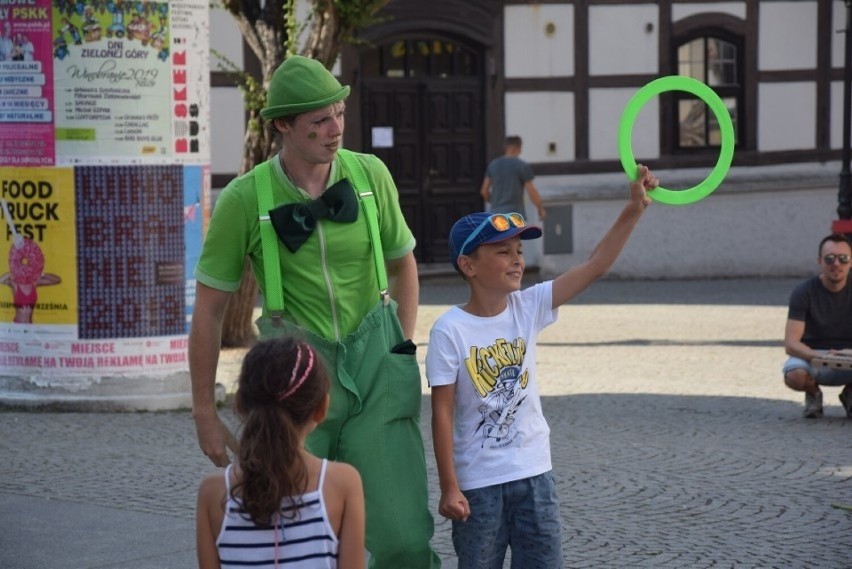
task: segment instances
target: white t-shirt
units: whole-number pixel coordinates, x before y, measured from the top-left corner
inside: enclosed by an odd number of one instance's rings
[[[460,489],[469,490],[532,477],[551,470],[549,428],[542,413],[536,373],[536,343],[538,332],[556,320],[558,311],[552,309],[552,283],[548,281],[509,295],[507,309],[495,317],[477,317],[456,306],[438,318],[431,331],[426,361],[426,376],[431,387],[456,384],[453,433],[455,470]]]

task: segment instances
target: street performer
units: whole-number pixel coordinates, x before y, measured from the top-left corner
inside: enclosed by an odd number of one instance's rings
[[[353,464],[362,477],[366,504],[366,542],[371,567],[391,569],[440,567],[440,560],[428,544],[435,528],[429,511],[424,448],[420,430],[421,381],[412,338],[419,295],[417,268],[413,253],[415,241],[399,207],[397,190],[389,171],[377,157],[342,150],[345,102],[349,92],[319,61],[292,55],[273,73],[262,115],[282,140],[281,152],[230,183],[218,198],[195,273],[197,289],[189,342],[194,418],[201,450],[219,467],[229,463],[226,445],[234,450],[234,437],[217,413],[214,392],[223,316],[228,299],[240,284],[244,260],[248,256],[263,297],[262,315],[257,324],[262,338],[289,334],[309,343],[322,358],[331,380],[330,405],[326,419],[307,437],[306,450],[319,457]]]

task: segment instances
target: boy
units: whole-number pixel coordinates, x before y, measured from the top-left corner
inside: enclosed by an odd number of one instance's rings
[[[431,331],[425,373],[432,389],[433,441],[441,489],[439,513],[452,521],[453,542],[460,568],[501,568],[509,542],[512,546],[512,567],[563,567],[561,522],[550,457],[549,428],[542,414],[537,385],[535,340],[539,331],[556,320],[557,308],[574,297],[611,268],[650,201],[645,192],[658,186],[658,179],[640,164],[637,180],[630,183],[630,199],[620,216],[593,251],[589,259],[552,280],[520,291],[523,273],[522,240],[540,238],[541,228],[527,225],[519,214],[474,213],[455,222],[450,234],[451,263],[467,282],[471,293],[466,304],[452,308],[438,319]]]

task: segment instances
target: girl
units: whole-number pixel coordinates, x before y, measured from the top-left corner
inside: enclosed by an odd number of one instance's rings
[[[238,382],[235,407],[243,422],[237,460],[223,471],[206,476],[198,491],[196,530],[199,569],[247,566],[266,568],[363,568],[365,564],[364,534],[365,524],[364,498],[360,476],[353,466],[319,459],[303,448],[305,437],[325,418],[329,403],[329,380],[316,352],[307,344],[292,338],[275,338],[257,343],[245,356]]]

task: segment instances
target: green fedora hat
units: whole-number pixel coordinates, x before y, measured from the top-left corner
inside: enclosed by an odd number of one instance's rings
[[[267,94],[267,106],[259,112],[264,119],[271,119],[300,113],[321,108],[345,98],[349,95],[350,87],[341,85],[338,81],[319,61],[301,56],[295,55],[289,57],[277,68],[273,74]]]

